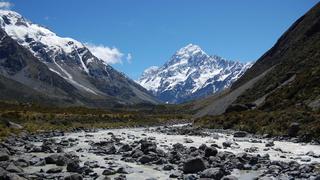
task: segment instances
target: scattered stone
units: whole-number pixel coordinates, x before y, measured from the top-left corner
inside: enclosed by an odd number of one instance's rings
[[[270,141],[266,143],[265,146],[266,147],[270,147],[274,146],[274,141]]]
[[[129,144],[125,144],[121,146],[118,151],[119,153],[122,152],[127,152],[132,150],[133,149]]]
[[[9,160],[9,155],[5,152],[1,152],[0,150],[0,161],[5,161]]]
[[[117,173],[114,169],[110,168],[106,169],[105,169],[102,174],[103,175],[107,176],[116,174]]]
[[[6,171],[14,173],[21,173],[24,171],[20,168],[18,167],[13,163],[11,163],[7,166]]]
[[[174,168],[174,166],[170,164],[168,164],[164,166],[163,169],[163,170],[168,171],[175,169]]]
[[[230,141],[226,141],[222,143],[222,144],[224,148],[231,147],[231,145],[234,143]]]
[[[225,171],[223,171],[219,168],[208,168],[210,169],[205,169],[200,175],[201,178],[219,179],[220,179],[225,175],[224,172]]]
[[[63,169],[59,167],[55,167],[57,168],[52,168],[46,171],[46,173],[50,174],[54,173],[58,173],[62,172]]]
[[[247,136],[247,132],[242,131],[238,131],[234,133],[233,136],[239,138],[246,137]]]
[[[154,159],[154,158],[148,155],[144,155],[142,156],[137,160],[141,163],[144,164],[149,163],[155,160]]]
[[[185,138],[184,141],[184,143],[193,143],[194,141],[193,140],[189,138]]]
[[[81,168],[79,164],[80,163],[78,163],[74,161],[70,162],[67,164],[67,171],[70,172],[76,172],[81,173]]]
[[[82,175],[78,174],[74,174],[67,176],[63,179],[66,180],[83,180],[83,179]]]
[[[215,156],[218,152],[216,148],[210,147],[206,147],[205,150],[205,157]]]
[[[301,160],[303,162],[310,162],[311,160],[311,158],[309,157],[302,157]]]
[[[141,151],[145,154],[149,153],[150,152],[156,152],[157,146],[155,142],[153,142],[146,140],[142,140],[141,142],[140,140],[141,146]]]
[[[183,172],[186,173],[196,173],[204,170],[205,168],[206,170],[206,166],[204,160],[202,158],[196,157],[197,158],[192,158],[185,161],[183,165]]]

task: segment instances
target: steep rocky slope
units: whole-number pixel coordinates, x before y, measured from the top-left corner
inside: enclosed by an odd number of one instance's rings
[[[118,72],[103,61],[94,56],[86,46],[79,42],[73,39],[60,37],[51,31],[41,26],[32,23],[24,18],[16,12],[4,10],[0,10],[0,24],[2,37],[1,42],[3,45],[1,48],[2,53],[1,74],[8,78],[19,82],[24,85],[48,96],[54,96],[57,98],[72,98],[76,104],[88,104],[89,100],[91,105],[103,105],[115,103],[125,104],[142,103],[140,102],[153,103],[159,102],[142,87],[127,77],[123,74]]]
[[[208,123],[226,128],[243,128],[252,131],[256,131],[274,133],[285,133],[293,122],[300,124],[304,134],[311,134],[318,137],[320,134],[319,128],[320,86],[320,5],[319,3],[299,19],[284,33],[273,47],[267,52],[238,80],[227,91],[203,101],[195,102],[193,106],[200,109],[196,117],[207,115],[218,115],[224,113],[222,116],[206,117],[202,123]]]

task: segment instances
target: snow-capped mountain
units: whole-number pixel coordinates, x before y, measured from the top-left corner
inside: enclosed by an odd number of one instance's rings
[[[142,87],[121,73],[118,72],[102,60],[93,55],[87,47],[82,43],[71,38],[60,37],[53,32],[46,28],[28,21],[17,12],[5,10],[0,10],[0,28],[4,30],[7,35],[29,51],[33,55],[42,63],[46,65],[50,71],[61,77],[81,92],[85,96],[95,97],[93,98],[108,96],[117,98],[120,103],[151,102],[156,102],[152,96]],[[25,72],[19,72],[19,78],[17,74],[9,74],[4,71],[0,71],[4,75],[22,83],[28,85],[28,74],[20,75]],[[42,84],[39,84],[33,88],[45,90]]]
[[[246,70],[252,66],[252,63],[241,63],[239,62],[226,60],[218,56],[212,56],[208,55],[197,45],[190,44],[179,50],[172,56],[170,60],[161,67],[152,66],[144,71],[144,72],[138,81],[141,85],[150,91],[162,101],[170,103],[181,103],[190,100],[203,97],[222,90],[228,87],[243,74]]]

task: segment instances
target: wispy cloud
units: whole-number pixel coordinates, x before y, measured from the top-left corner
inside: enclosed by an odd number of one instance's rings
[[[132,57],[131,53],[128,53],[126,59],[129,64],[133,63],[132,62]]]
[[[8,2],[0,1],[0,9],[9,9],[14,5],[12,3]]]
[[[114,47],[112,48],[102,45],[96,45],[91,43],[87,43],[85,44],[92,53],[94,55],[98,58],[102,60],[107,64],[122,64],[123,53],[121,53],[118,49]]]

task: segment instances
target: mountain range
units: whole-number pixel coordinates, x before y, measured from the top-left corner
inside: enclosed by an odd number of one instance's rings
[[[231,86],[231,84],[237,80],[248,69],[252,66],[252,63],[243,63],[235,61],[230,61],[215,55],[213,56],[208,55],[197,45],[189,44],[179,50],[161,67],[153,66],[145,70],[144,72],[138,81],[141,85],[151,92],[162,101],[168,103],[181,103],[192,100],[202,98],[220,91]]]
[[[14,11],[4,10],[0,10],[0,69],[1,84],[5,87],[0,90],[2,95],[0,97],[5,100],[17,99],[16,95],[21,94],[18,98],[25,101],[46,102],[61,105],[81,105],[97,107],[109,107],[118,104],[149,103],[157,104],[158,100],[140,85],[116,70],[102,60],[93,55],[85,45],[71,38],[66,38],[60,37],[48,29],[39,25],[33,23]]]

